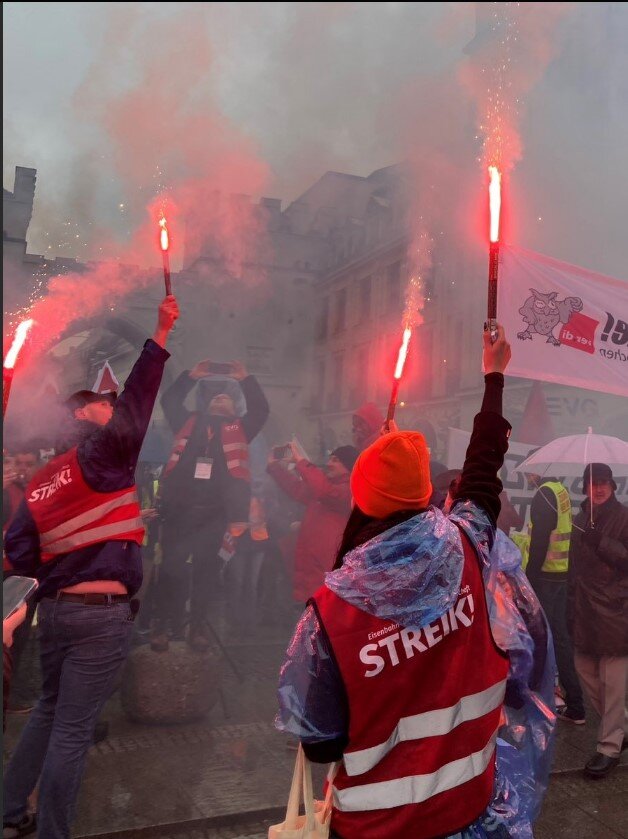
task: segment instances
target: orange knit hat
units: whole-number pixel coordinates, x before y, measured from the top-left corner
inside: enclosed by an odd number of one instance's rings
[[[385,518],[397,511],[409,509],[423,509],[427,507],[432,493],[429,462],[429,451],[422,433],[410,431],[401,431],[383,435],[361,453],[356,462],[350,480],[352,495],[357,506],[367,515],[377,518]]]

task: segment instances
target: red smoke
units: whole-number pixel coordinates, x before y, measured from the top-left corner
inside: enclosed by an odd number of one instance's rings
[[[45,295],[31,309],[37,324],[33,339],[36,346],[45,350],[74,319],[93,316],[111,306],[127,294],[155,281],[156,275],[134,266],[158,266],[161,257],[155,234],[158,210],[167,207],[168,225],[172,239],[171,258],[175,266],[185,259],[187,265],[199,251],[210,252],[219,271],[238,283],[259,279],[243,269],[246,263],[260,261],[266,247],[263,220],[254,203],[242,199],[242,194],[257,196],[263,192],[269,174],[266,166],[256,153],[253,142],[235,127],[217,105],[212,87],[215,73],[204,4],[187,5],[184,14],[156,17],[148,25],[135,4],[112,4],[107,15],[108,26],[101,49],[74,100],[81,117],[104,133],[106,154],[111,158],[127,198],[128,214],[134,229],[123,244],[113,242],[113,234],[101,235],[98,251],[112,258],[88,264],[86,272],[51,278]]]

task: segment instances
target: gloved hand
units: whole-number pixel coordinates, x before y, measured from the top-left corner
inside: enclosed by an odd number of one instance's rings
[[[597,551],[599,547],[602,536],[602,532],[593,528],[589,527],[583,533],[581,541],[590,548],[595,551]]]

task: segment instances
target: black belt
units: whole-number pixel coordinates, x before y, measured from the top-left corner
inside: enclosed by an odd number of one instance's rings
[[[92,592],[88,592],[83,594],[79,593],[72,593],[61,591],[52,599],[82,603],[85,605],[108,605],[119,602],[130,602],[130,596],[127,594],[111,594]]]

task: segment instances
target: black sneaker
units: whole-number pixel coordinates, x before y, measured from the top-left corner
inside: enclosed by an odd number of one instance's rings
[[[13,839],[35,833],[37,829],[36,816],[33,814],[26,814],[19,823],[14,825],[5,823],[3,825],[3,839]]]
[[[557,717],[577,725],[583,725],[587,722],[583,713],[576,712],[566,706],[561,707],[556,709],[556,713]]]

